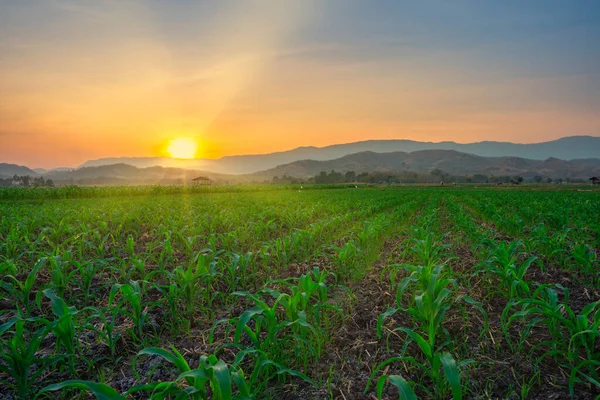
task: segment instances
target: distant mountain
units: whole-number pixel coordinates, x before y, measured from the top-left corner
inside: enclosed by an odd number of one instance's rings
[[[81,166],[88,167],[120,163],[124,163],[143,168],[153,166],[208,170],[216,173],[233,174],[246,174],[274,168],[279,165],[301,160],[311,160],[320,161],[333,160],[351,154],[363,152],[388,153],[393,152],[412,152],[426,150],[451,150],[486,157],[517,157],[535,160],[544,160],[552,157],[564,160],[600,158],[600,137],[582,136],[573,136],[552,141],[533,144],[518,144],[507,142],[495,142],[487,141],[475,143],[463,144],[452,142],[421,142],[409,140],[374,140],[328,146],[320,148],[316,147],[300,147],[292,150],[267,154],[251,155],[229,156],[214,160],[208,159],[181,160],[157,157],[125,158],[107,158],[96,160],[88,161]]]
[[[12,178],[15,174],[21,176],[29,175],[30,176],[38,176],[39,174],[33,170],[27,167],[23,166],[16,165],[14,164],[0,163],[0,178]]]
[[[158,166],[168,168],[197,169],[203,169],[208,166],[212,166],[218,160],[206,159],[177,159],[165,157],[118,157],[116,158],[103,158],[95,160],[91,160],[84,163],[78,168],[95,167],[107,165],[126,164],[140,168],[145,168]]]
[[[215,181],[233,181],[240,180],[233,176],[228,176],[221,174],[217,174],[210,172],[176,168],[151,167],[145,168],[139,168],[126,164],[121,163],[119,164],[107,165],[95,167],[88,167],[71,170],[64,170],[52,171],[44,175],[47,178],[51,178],[55,183],[60,184],[99,185],[134,184],[174,184],[191,183],[191,180],[199,176],[204,176]]]
[[[48,179],[52,179],[56,184],[99,185],[170,184],[190,183],[195,177],[205,176],[217,182],[237,183],[270,180],[275,176],[284,177],[309,178],[322,172],[334,170],[340,172],[354,171],[359,174],[365,172],[375,172],[392,173],[409,172],[428,173],[435,169],[454,175],[460,176],[480,174],[490,176],[521,176],[531,178],[537,175],[554,178],[587,179],[592,176],[600,176],[600,158],[592,158],[567,161],[554,157],[543,160],[535,160],[517,157],[486,157],[450,150],[423,150],[412,152],[361,152],[326,161],[308,160],[296,161],[251,174],[237,175],[229,175],[193,169],[154,167],[140,168],[123,163],[75,169],[58,169],[47,172],[43,176]],[[9,164],[0,164],[0,177],[10,178],[16,174],[22,175],[39,176],[36,172],[26,167]]]
[[[253,174],[256,178],[269,179],[275,176],[281,177],[285,175],[298,178],[306,178],[314,176],[321,172],[334,170],[340,172],[354,171],[358,173],[367,172],[402,172],[407,171],[428,173],[434,169],[438,169],[453,175],[472,175],[477,174],[501,176],[507,175],[512,176],[520,175],[526,178],[530,178],[536,175],[555,178],[582,178],[586,179],[594,175],[600,175],[600,159],[595,159],[567,161],[556,158],[549,158],[545,160],[535,160],[516,157],[484,157],[452,150],[424,150],[409,153],[403,152],[378,153],[372,152],[362,152],[345,156],[334,160],[322,161],[308,160],[298,161]]]

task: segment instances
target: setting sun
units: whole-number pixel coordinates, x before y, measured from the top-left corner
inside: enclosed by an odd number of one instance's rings
[[[198,146],[197,142],[193,139],[189,138],[178,138],[170,141],[167,150],[172,158],[187,159],[191,159],[195,157],[197,150]]]

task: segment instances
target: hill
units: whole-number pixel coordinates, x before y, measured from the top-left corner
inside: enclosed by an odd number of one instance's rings
[[[27,167],[23,166],[16,165],[14,164],[0,163],[0,178],[11,178],[15,175],[23,176],[27,175],[32,176],[38,176],[39,174],[35,171]]]
[[[452,150],[484,157],[516,157],[537,160],[545,160],[552,157],[564,160],[600,158],[600,137],[584,136],[571,136],[552,141],[532,144],[518,144],[507,142],[495,142],[487,141],[475,143],[463,144],[452,142],[421,142],[409,140],[374,140],[328,146],[320,148],[316,147],[301,147],[287,151],[266,154],[229,156],[218,159],[203,159],[181,160],[157,157],[125,158],[107,158],[88,161],[81,166],[88,167],[120,163],[124,163],[143,168],[157,166],[207,170],[217,173],[232,174],[247,174],[274,168],[280,165],[302,160],[324,161],[337,159],[352,154],[366,152],[384,153],[401,152],[408,153],[425,150]]]
[[[190,183],[193,178],[200,176],[205,176],[215,181],[235,181],[236,177],[204,171],[176,168],[151,167],[145,168],[139,168],[126,164],[121,163],[119,164],[107,165],[95,167],[88,167],[71,170],[51,172],[43,176],[53,179],[58,184],[100,185],[135,184],[177,184]]]
[[[594,175],[600,175],[600,159],[567,161],[556,158],[549,158],[545,160],[535,160],[516,157],[484,157],[451,150],[425,150],[408,153],[404,152],[379,153],[371,152],[362,152],[327,161],[304,160],[286,164],[268,170],[253,174],[256,178],[269,179],[273,177],[286,175],[291,177],[306,178],[317,175],[322,171],[329,171],[334,170],[340,172],[353,171],[357,173],[370,172],[429,172],[435,169],[454,175],[472,175],[476,174],[500,176],[505,175],[515,176],[519,175],[528,178],[538,175],[546,177],[559,178],[577,178],[586,179]]]

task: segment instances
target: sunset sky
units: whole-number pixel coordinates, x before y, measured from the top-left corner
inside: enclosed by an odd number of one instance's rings
[[[356,0],[241,1],[8,0],[0,2],[0,161],[36,167],[76,166],[87,160],[104,157],[165,155],[170,140],[182,137],[195,139],[199,145],[197,156],[212,158],[236,154],[265,153],[309,145],[319,146],[372,139],[402,139],[467,142],[489,140],[531,143],[575,135],[600,135],[600,0],[425,1],[361,1]]]

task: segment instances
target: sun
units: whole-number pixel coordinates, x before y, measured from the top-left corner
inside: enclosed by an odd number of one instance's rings
[[[187,159],[191,159],[195,157],[198,148],[198,144],[194,139],[190,138],[178,138],[176,139],[170,140],[167,150],[172,158]]]

